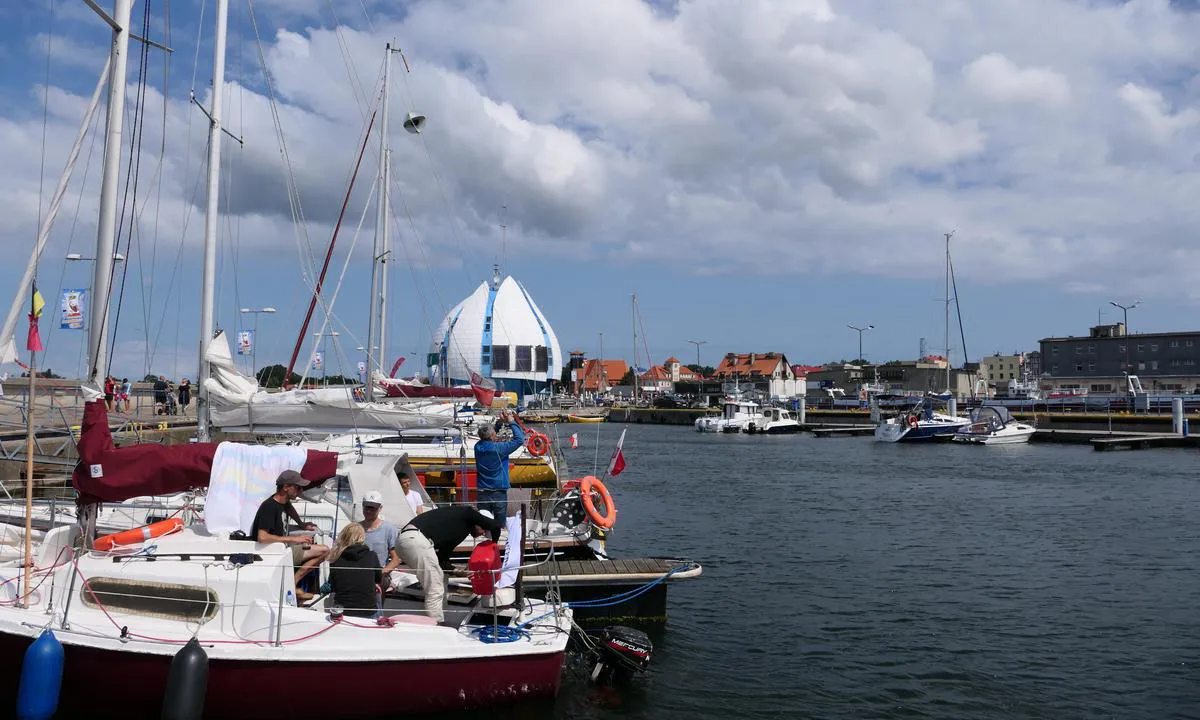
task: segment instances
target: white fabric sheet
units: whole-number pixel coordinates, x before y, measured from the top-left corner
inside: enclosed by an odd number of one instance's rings
[[[295,447],[250,445],[221,442],[215,454],[205,506],[205,524],[210,533],[240,531],[249,532],[257,510],[261,503],[276,490],[275,482],[281,472],[288,470],[301,471],[308,455],[306,449]]]
[[[502,573],[496,587],[501,588],[511,587],[515,585],[522,555],[520,544],[522,539],[521,526],[521,516],[508,516],[506,525],[507,539],[502,565]]]

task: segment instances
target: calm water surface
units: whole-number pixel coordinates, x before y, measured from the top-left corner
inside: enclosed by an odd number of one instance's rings
[[[610,550],[619,556],[684,554],[705,564],[702,579],[671,586],[669,627],[658,636],[651,672],[620,692],[596,692],[574,670],[556,701],[488,714],[505,718],[1200,718],[1200,453],[1180,449],[1100,454],[1085,446],[962,447],[886,445],[864,438],[702,436],[686,427],[631,426],[626,443],[627,471],[609,483],[621,512]],[[574,470],[591,472],[597,439],[603,466],[621,426],[562,426],[557,433],[580,432],[580,448],[570,452]]]

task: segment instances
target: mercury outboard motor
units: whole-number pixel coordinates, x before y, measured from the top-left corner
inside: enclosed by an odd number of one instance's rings
[[[626,680],[634,674],[643,672],[648,668],[653,648],[651,640],[645,632],[624,626],[609,626],[601,632],[597,649],[599,656],[591,675],[592,681],[607,682]]]

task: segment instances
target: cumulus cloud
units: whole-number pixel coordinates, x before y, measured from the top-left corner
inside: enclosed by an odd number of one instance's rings
[[[266,68],[258,68],[253,36],[246,24],[234,28],[226,126],[248,140],[242,149],[226,140],[230,179],[226,211],[254,230],[245,252],[291,247],[297,235],[323,237],[333,224],[366,121],[376,103],[383,44],[397,38],[405,59],[395,64],[392,124],[395,196],[413,261],[454,265],[494,242],[500,221],[510,226],[510,242],[555,257],[668,262],[699,273],[787,274],[861,272],[901,278],[936,275],[940,232],[959,228],[962,275],[986,282],[1073,276],[1078,273],[1144,273],[1145,281],[1185,269],[1129,258],[1136,227],[1136,255],[1171,256],[1185,250],[1197,221],[1200,79],[1200,19],[1161,0],[1115,3],[978,3],[791,0],[691,0],[677,3],[481,0],[473,2],[368,3],[333,20],[323,3],[267,2],[261,9],[281,28],[263,38]],[[181,86],[170,88],[166,127],[146,127],[146,162],[157,162],[162,141],[162,213],[178,228],[191,218],[193,231],[177,235],[190,248],[198,241],[196,180],[203,167],[203,129]],[[41,118],[29,103],[0,109],[0,142],[13,149],[0,185],[0,230],[18,236],[36,226]],[[49,133],[63,148],[86,89],[56,87]],[[307,223],[296,229],[263,71],[273,82],[293,178]],[[406,112],[426,113],[430,121],[421,137],[400,128]],[[76,69],[87,60],[56,41],[54,61]],[[360,212],[374,171],[368,162],[352,214]],[[45,38],[34,38],[29,52],[45,52]]]

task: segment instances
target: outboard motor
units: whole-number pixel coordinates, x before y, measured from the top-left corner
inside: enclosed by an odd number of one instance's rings
[[[609,626],[602,631],[597,649],[599,656],[591,675],[592,681],[606,683],[627,680],[635,673],[642,673],[648,668],[653,648],[651,640],[645,632],[625,626]]]

